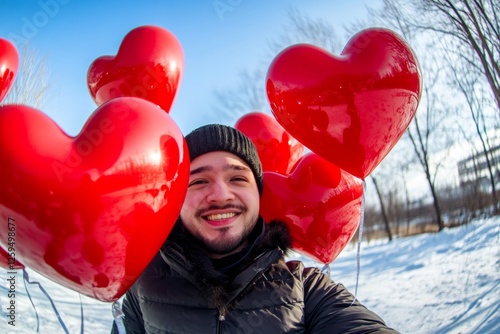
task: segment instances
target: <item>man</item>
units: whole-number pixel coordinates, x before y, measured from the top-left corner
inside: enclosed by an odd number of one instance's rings
[[[290,245],[290,239],[286,225],[276,221],[266,224],[259,215],[259,202],[263,187],[262,167],[255,147],[247,137],[234,128],[221,125],[208,125],[197,129],[186,136],[191,162],[187,194],[177,222],[158,254],[127,293],[123,302],[124,323],[128,333],[329,333],[398,333],[385,325],[382,319],[356,301],[348,291],[315,268],[306,268],[298,261],[285,262],[284,256]]]

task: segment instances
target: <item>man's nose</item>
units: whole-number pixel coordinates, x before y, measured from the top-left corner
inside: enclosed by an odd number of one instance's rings
[[[207,196],[207,201],[210,202],[223,202],[231,200],[235,198],[234,194],[232,191],[230,186],[225,182],[221,180],[217,180],[219,181],[214,182],[209,189],[209,192]]]

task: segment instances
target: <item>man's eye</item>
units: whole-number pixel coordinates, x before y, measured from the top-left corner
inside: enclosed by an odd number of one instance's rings
[[[248,180],[244,177],[236,176],[238,177],[234,177],[230,179],[233,181],[240,181],[245,182]]]
[[[198,185],[206,183],[206,180],[200,179],[196,179],[198,180],[194,180],[188,184],[188,187],[196,185]]]

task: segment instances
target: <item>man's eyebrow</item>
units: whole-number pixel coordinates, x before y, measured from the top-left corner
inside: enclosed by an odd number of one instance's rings
[[[228,164],[224,166],[223,171],[233,170],[242,171],[247,171],[251,172],[250,168],[247,167],[243,165],[233,164]],[[190,171],[190,175],[193,175],[205,172],[209,172],[213,170],[213,166],[209,165],[204,165]]]
[[[224,171],[231,170],[243,171],[247,171],[251,172],[250,168],[246,167],[247,166],[236,164],[227,164],[223,169]]]
[[[211,171],[213,170],[213,167],[209,165],[205,165],[197,168],[190,171],[190,175],[192,175],[201,173]]]

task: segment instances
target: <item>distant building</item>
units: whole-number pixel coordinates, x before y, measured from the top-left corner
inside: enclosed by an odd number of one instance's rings
[[[480,152],[471,155],[459,161],[457,165],[460,185],[461,188],[469,189],[487,193],[491,191],[491,182],[486,157],[484,153]],[[498,189],[500,185],[500,144],[497,139],[495,145],[488,153],[494,174],[496,189]]]

